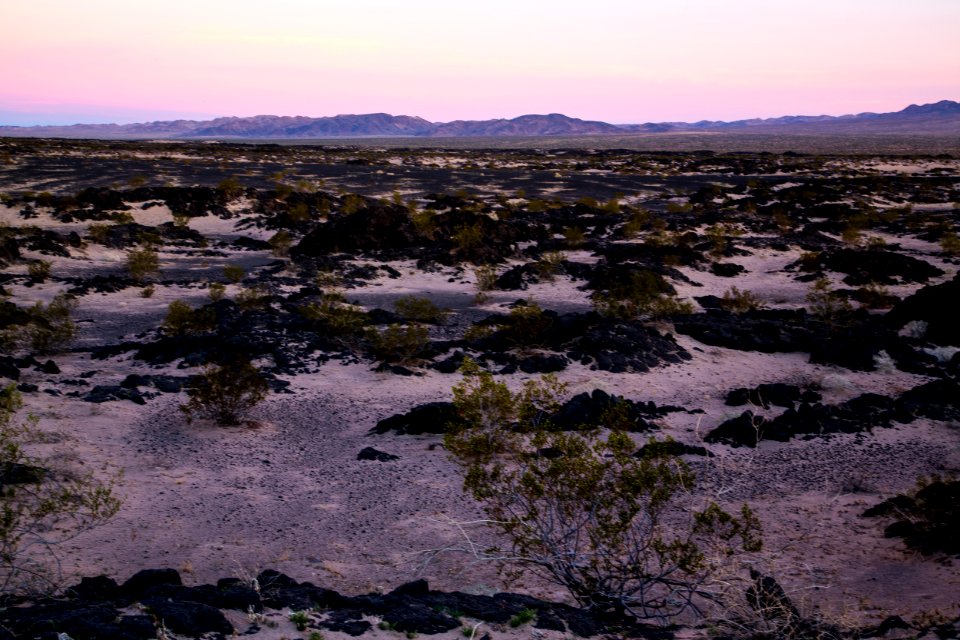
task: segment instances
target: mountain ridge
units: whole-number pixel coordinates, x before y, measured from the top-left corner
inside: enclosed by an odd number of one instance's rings
[[[618,125],[594,120],[583,120],[558,113],[522,115],[511,119],[461,120],[434,122],[415,116],[382,113],[346,114],[319,117],[262,115],[247,117],[230,116],[201,121],[184,119],[128,124],[84,124],[48,126],[0,126],[0,137],[56,137],[200,139],[206,138],[281,139],[392,137],[521,137],[619,135],[635,133],[736,132],[855,134],[904,133],[936,135],[960,135],[960,101],[942,100],[934,103],[912,104],[897,112],[881,113],[867,112],[837,116],[823,115],[799,115],[726,121],[668,122]]]

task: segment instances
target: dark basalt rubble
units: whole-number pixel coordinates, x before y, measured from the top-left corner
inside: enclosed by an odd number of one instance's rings
[[[540,422],[546,421],[550,428],[559,431],[574,431],[616,419],[618,428],[628,431],[641,432],[656,428],[651,422],[672,412],[687,411],[681,407],[667,406],[658,406],[653,402],[640,402],[609,394],[598,388],[590,393],[584,392],[571,397],[553,414],[541,416]],[[420,405],[405,413],[395,415],[381,420],[370,430],[369,434],[383,434],[392,431],[399,435],[446,434],[450,425],[461,424],[461,419],[452,402],[432,402]]]
[[[490,596],[431,590],[424,579],[408,583],[389,592],[349,596],[305,582],[300,583],[277,571],[261,571],[254,583],[246,584],[236,579],[222,579],[215,585],[184,586],[176,570],[142,570],[121,585],[106,576],[85,578],[56,597],[19,601],[0,610],[1,638],[54,636],[67,633],[74,640],[143,640],[156,637],[161,624],[170,631],[190,637],[213,633],[226,636],[247,630],[233,628],[222,610],[253,611],[277,610],[312,611],[310,627],[361,636],[373,627],[364,617],[380,618],[398,632],[436,636],[460,628],[463,622],[446,612],[492,624],[504,624],[525,609],[532,609],[544,621],[541,627],[571,632],[581,637],[591,637],[607,631],[624,628],[628,621],[610,619],[588,611],[519,594],[499,593]],[[123,612],[137,602],[143,607],[143,614]],[[633,625],[635,630],[644,629],[643,625]]]
[[[900,329],[910,322],[924,322],[925,326],[923,338],[934,344],[960,347],[960,320],[956,306],[956,301],[960,300],[960,274],[951,280],[941,284],[924,287],[897,304],[883,318],[892,327]]]
[[[802,309],[788,310],[752,310],[739,313],[709,307],[704,313],[674,317],[674,325],[677,332],[691,337],[704,344],[740,350],[766,353],[789,352],[805,352],[810,354],[810,363],[829,364],[853,370],[871,371],[876,369],[876,358],[884,351],[903,370],[915,373],[938,374],[939,366],[935,358],[922,350],[925,342],[899,335],[885,323],[883,317],[857,310],[836,324],[820,319]]]
[[[740,406],[750,404],[767,408],[771,405],[787,408],[793,408],[797,402],[815,403],[821,400],[820,394],[812,390],[802,390],[799,386],[780,383],[769,383],[759,385],[753,389],[737,388],[728,392],[725,402],[728,406]]]
[[[889,250],[873,249],[836,248],[821,252],[814,258],[805,258],[786,267],[791,268],[801,267],[804,271],[813,272],[826,270],[846,274],[842,282],[852,286],[858,286],[873,283],[889,284],[910,283],[924,283],[933,277],[943,275],[943,271],[926,261]]]
[[[960,384],[951,379],[939,379],[914,387],[894,399],[874,393],[865,393],[838,405],[827,405],[802,401],[795,409],[791,407],[776,417],[768,419],[749,410],[721,424],[706,435],[705,441],[753,447],[761,440],[788,441],[792,438],[802,436],[812,437],[840,433],[856,433],[891,426],[893,422],[909,423],[920,417],[944,421],[960,421]],[[733,390],[733,394],[740,395],[740,390]]]
[[[373,629],[373,620],[396,632],[429,636],[449,634],[474,621],[491,625],[505,625],[524,610],[535,613],[531,628],[571,633],[574,637],[620,637],[671,640],[680,629],[675,626],[655,627],[615,613],[578,608],[525,595],[503,592],[487,595],[432,590],[424,579],[406,583],[388,592],[349,596],[306,582],[300,582],[274,570],[264,570],[249,584],[234,578],[220,579],[216,585],[184,586],[175,570],[143,570],[121,585],[107,576],[88,577],[54,597],[10,599],[0,611],[0,638],[57,638],[66,635],[75,640],[146,640],[160,636],[161,629],[194,638],[221,638],[239,634],[256,634],[261,628],[255,623],[245,628],[235,628],[224,614],[225,610],[260,613],[267,618],[287,618],[286,612],[307,612],[306,629],[341,632],[359,638]],[[775,579],[751,569],[751,582],[744,595],[749,606],[762,614],[767,627],[841,639],[882,637],[894,629],[917,631],[917,638],[930,631],[943,639],[957,637],[956,621],[918,629],[897,616],[889,616],[878,624],[867,627],[846,629],[804,616]],[[721,631],[708,637],[725,638]]]
[[[935,480],[926,484],[911,494],[899,494],[868,509],[863,513],[863,517],[883,517],[895,520],[884,529],[885,536],[903,538],[907,546],[924,554],[945,553],[960,557],[960,481]]]
[[[491,361],[503,367],[513,366],[501,373],[509,373],[517,369],[530,373],[545,373],[566,368],[565,360],[547,356],[535,356],[511,353],[513,350],[534,347],[565,354],[566,358],[597,369],[614,372],[645,372],[657,366],[688,361],[692,356],[669,334],[664,334],[640,322],[611,319],[592,312],[559,314],[551,310],[544,310],[533,323],[527,319],[501,315],[491,315],[478,324],[498,327],[493,333],[482,338],[464,342],[463,346],[477,353],[476,360],[482,363]],[[441,371],[450,371],[450,366],[444,361]]]

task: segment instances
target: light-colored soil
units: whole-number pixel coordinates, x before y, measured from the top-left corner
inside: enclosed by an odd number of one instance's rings
[[[91,470],[122,471],[120,513],[110,522],[73,540],[60,551],[65,571],[74,575],[109,574],[121,579],[144,567],[177,567],[189,582],[203,583],[227,576],[248,577],[267,567],[347,593],[388,589],[423,575],[433,588],[490,593],[504,588],[493,567],[456,554],[443,554],[424,567],[424,552],[459,542],[454,522],[480,518],[478,506],[461,492],[461,474],[432,436],[368,435],[377,421],[427,401],[446,400],[459,377],[426,370],[413,378],[373,372],[371,363],[343,364],[335,359],[291,380],[290,393],[273,395],[254,411],[255,426],[220,428],[204,423],[187,424],[177,407],[184,397],[160,395],[141,407],[127,401],[96,404],[43,392],[56,386],[46,377],[24,371],[23,383],[38,382],[42,392],[27,396],[27,409],[39,417],[41,429],[62,434],[61,447]],[[955,608],[960,587],[960,564],[924,558],[905,551],[901,540],[884,538],[882,522],[860,517],[865,508],[913,486],[919,476],[960,472],[960,426],[920,420],[873,433],[763,444],[753,451],[711,444],[715,458],[690,460],[700,477],[703,495],[734,507],[745,501],[761,516],[766,548],[757,563],[777,574],[799,603],[840,616],[856,611],[871,616]],[[827,403],[841,402],[866,391],[895,395],[926,380],[888,367],[865,373],[809,363],[807,354],[763,354],[710,347],[679,335],[694,360],[640,374],[611,374],[574,364],[559,375],[573,393],[600,388],[632,399],[702,409],[702,414],[673,413],[661,421],[661,434],[695,444],[708,430],[744,410],[723,405],[725,392],[772,381],[819,386]],[[401,279],[382,278],[345,296],[366,306],[387,308],[398,295],[422,294],[460,315],[454,322],[476,319],[524,296],[559,312],[588,309],[587,295],[566,277],[522,292],[497,292],[481,307],[474,307],[471,272],[421,273],[409,262],[398,262]],[[203,301],[205,289],[159,285],[153,298],[140,298],[137,289],[82,297],[78,311],[80,348],[128,339],[157,326],[171,300]],[[750,271],[733,281],[685,269],[685,274],[704,286],[677,285],[681,296],[720,294],[732,283],[753,292],[773,307],[801,305],[807,288],[781,269],[800,254],[765,252],[734,260]],[[130,373],[191,373],[174,367],[153,369],[126,356],[93,362],[84,352],[55,356],[64,380],[95,370],[91,384],[116,384]],[[162,252],[163,273],[203,280],[227,263],[242,262],[252,270],[275,260],[268,253],[244,252],[206,259],[181,251]],[[54,275],[121,272],[123,253],[91,245],[67,259],[52,258]],[[12,286],[13,299],[20,304],[50,299],[63,285],[53,282],[32,287]],[[565,599],[562,589],[531,579],[510,587],[550,599]],[[191,223],[209,235],[230,239],[232,223],[209,218]],[[368,445],[401,457],[392,463],[357,461],[356,454]],[[144,223],[157,224],[169,213],[155,209],[136,216]],[[472,530],[480,541],[494,541],[489,531]],[[508,384],[519,385],[527,376],[513,375]]]

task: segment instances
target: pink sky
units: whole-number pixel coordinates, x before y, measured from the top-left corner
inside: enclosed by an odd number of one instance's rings
[[[418,115],[431,120],[480,119],[552,112],[612,122],[718,119],[899,110],[908,104],[960,98],[960,0],[670,0],[595,0],[591,2],[508,0],[467,3],[432,0],[274,1],[170,0],[161,4],[115,0],[6,2],[0,24],[0,124],[153,120],[180,117],[269,114],[314,116],[377,112]]]

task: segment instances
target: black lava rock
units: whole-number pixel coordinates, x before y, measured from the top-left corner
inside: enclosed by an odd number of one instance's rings
[[[366,447],[361,450],[357,456],[357,460],[375,461],[384,462],[394,461],[399,459],[399,456],[380,451],[372,447]]]

